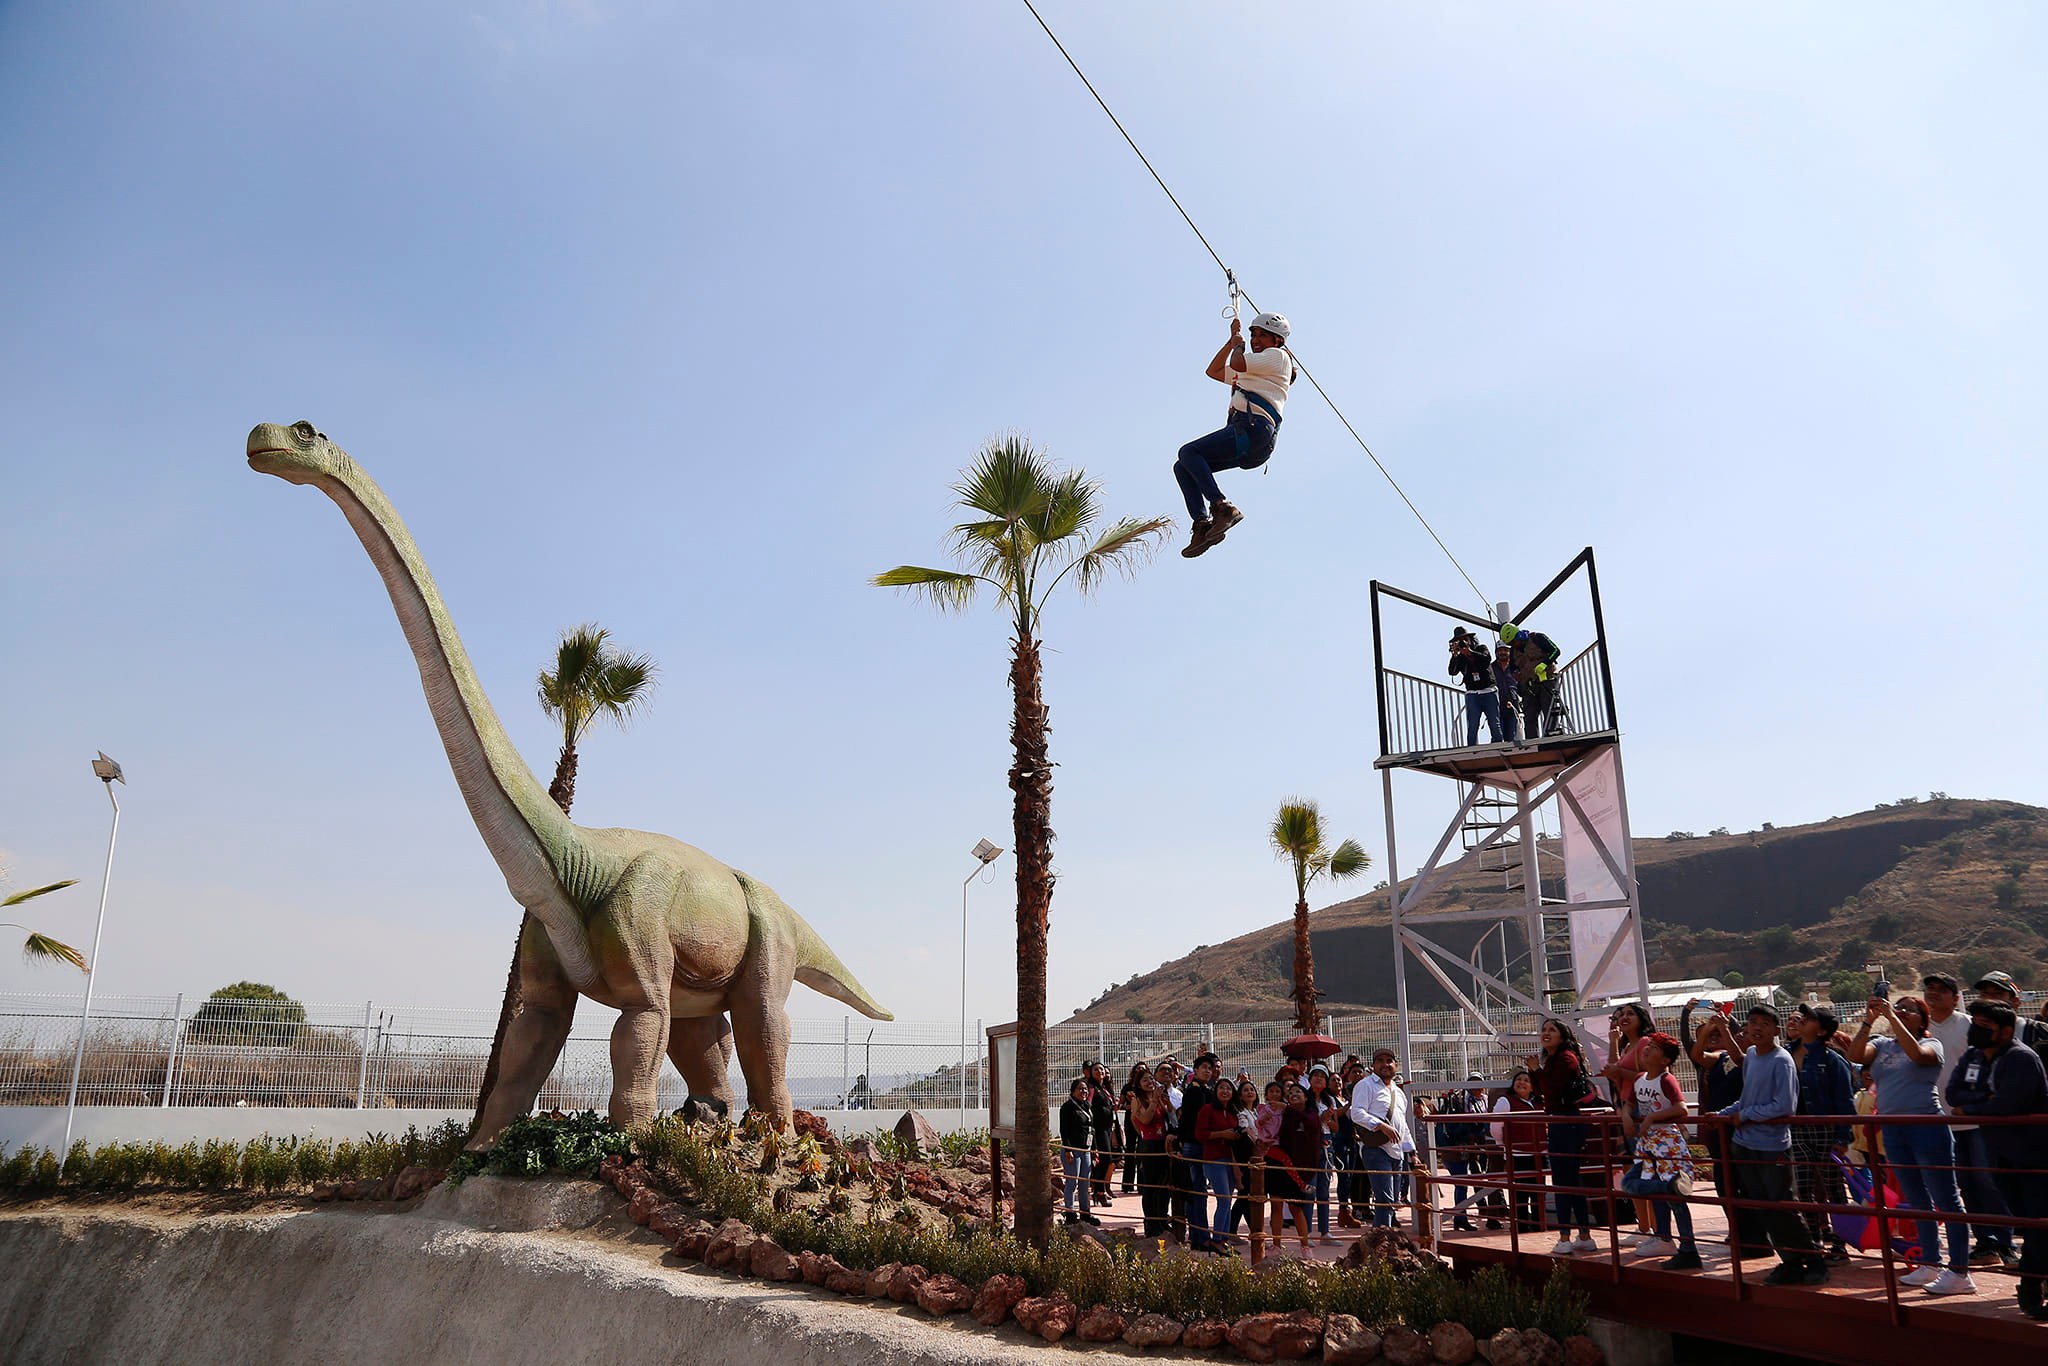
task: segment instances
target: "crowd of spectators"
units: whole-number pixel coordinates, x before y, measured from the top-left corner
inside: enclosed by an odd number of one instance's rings
[[[1819,1285],[1853,1255],[1835,1214],[1793,1206],[1852,1207],[1850,1173],[1858,1167],[1894,1184],[1888,1203],[1908,1212],[1889,1226],[1910,1269],[1900,1282],[1937,1296],[1974,1291],[1973,1267],[2017,1272],[2021,1311],[2048,1320],[2048,1229],[2012,1229],[2009,1219],[2048,1221],[2048,1017],[2021,1018],[2017,986],[2005,972],[1986,973],[1967,1002],[1956,979],[1937,971],[1922,978],[1919,995],[1893,998],[1883,982],[1850,1026],[1828,1005],[1810,1001],[1784,1015],[1762,1003],[1736,1014],[1705,999],[1686,1005],[1670,1035],[1641,1004],[1614,1009],[1597,1070],[1569,1021],[1543,1020],[1536,1049],[1504,1084],[1475,1074],[1437,1099],[1412,1094],[1389,1047],[1330,1066],[1287,1062],[1269,1079],[1226,1073],[1215,1053],[1137,1065],[1118,1089],[1098,1062],[1073,1082],[1060,1116],[1067,1219],[1090,1222],[1118,1194],[1139,1199],[1144,1234],[1227,1256],[1293,1237],[1303,1250],[1369,1224],[1391,1227],[1415,1200],[1433,1212],[1437,1197],[1416,1181],[1422,1153],[1430,1157],[1434,1187],[1450,1195],[1449,1227],[1554,1234],[1553,1256],[1592,1254],[1610,1200],[1617,1220],[1635,1225],[1626,1249],[1675,1272],[1702,1268],[1688,1200],[1700,1186],[1734,1199],[1732,1237],[1745,1263],[1777,1260],[1766,1279],[1776,1285]],[[1674,1069],[1688,1058],[1697,1092],[1689,1098]],[[2036,1125],[1972,1123],[1989,1116],[2040,1117]]]

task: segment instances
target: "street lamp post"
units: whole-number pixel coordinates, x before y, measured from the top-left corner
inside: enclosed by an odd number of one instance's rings
[[[98,966],[106,905],[120,817],[119,802],[112,789],[115,782],[126,783],[121,766],[101,751],[92,763],[92,770],[103,782],[113,808],[108,850],[92,952],[87,967],[87,977],[67,1106],[66,1128],[58,1162],[58,1171],[60,1178],[71,1145],[89,1013]]]
[[[967,972],[968,889],[975,878],[1005,851],[985,839],[980,839],[970,852],[978,861],[976,869],[963,881],[962,896],[962,962],[959,1073],[959,1109],[964,1113],[967,1109]]]

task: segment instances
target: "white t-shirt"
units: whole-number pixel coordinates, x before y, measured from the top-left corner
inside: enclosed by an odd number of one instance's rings
[[[1638,1116],[1646,1116],[1669,1107],[1673,1103],[1684,1104],[1683,1093],[1669,1069],[1655,1078],[1645,1074],[1638,1075],[1633,1084],[1633,1098]]]
[[[1971,1021],[1967,1013],[1959,1008],[1944,1021],[1936,1022],[1929,1019],[1928,1034],[1939,1040],[1942,1046],[1943,1063],[1937,1087],[1937,1100],[1942,1114],[1950,1113],[1946,1098],[1946,1086],[1967,1047],[1967,1036]],[[1967,1125],[1954,1128],[1974,1128],[1978,1126]]]
[[[1224,376],[1232,381],[1237,390],[1249,390],[1270,401],[1276,411],[1284,411],[1294,367],[1291,355],[1284,346],[1274,346],[1255,352],[1247,346],[1244,359],[1246,368],[1241,372],[1234,372],[1226,359]],[[1242,393],[1234,391],[1230,406],[1233,411],[1249,410],[1255,415],[1263,415],[1263,411],[1246,399]]]

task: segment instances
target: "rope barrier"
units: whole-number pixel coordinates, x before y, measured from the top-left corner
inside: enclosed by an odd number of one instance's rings
[[[1256,303],[1241,287],[1235,275],[1069,51],[1038,10],[1032,0],[1023,3],[1216,264],[1225,274],[1231,298],[1228,316],[1237,319],[1239,300],[1258,311]],[[1296,352],[1289,348],[1294,364],[1360,447],[1479,599],[1490,621],[1495,607],[1435,529]]]

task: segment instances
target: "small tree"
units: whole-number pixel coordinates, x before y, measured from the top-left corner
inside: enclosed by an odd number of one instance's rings
[[[1861,972],[1846,971],[1835,974],[1830,980],[1829,997],[1831,1001],[1841,1004],[1861,1003],[1869,998],[1874,984],[1869,976]]]
[[[1795,931],[1787,925],[1778,925],[1766,929],[1757,935],[1755,943],[1759,951],[1769,960],[1782,960],[1795,948],[1797,937]]]
[[[1730,970],[1721,975],[1722,985],[1729,988],[1739,989],[1745,985],[1746,978],[1740,971]]]
[[[1295,798],[1282,802],[1269,828],[1270,843],[1277,856],[1292,863],[1297,896],[1294,912],[1293,994],[1295,1003],[1297,1033],[1314,1033],[1318,1023],[1307,895],[1309,885],[1320,876],[1341,879],[1361,874],[1371,865],[1369,856],[1355,840],[1346,839],[1333,848],[1326,846],[1318,805],[1309,799]]]
[[[221,1046],[289,1047],[299,1042],[306,1032],[306,1013],[302,1004],[268,984],[242,981],[215,990],[193,1015],[189,1024],[189,1036],[194,1043]]]

